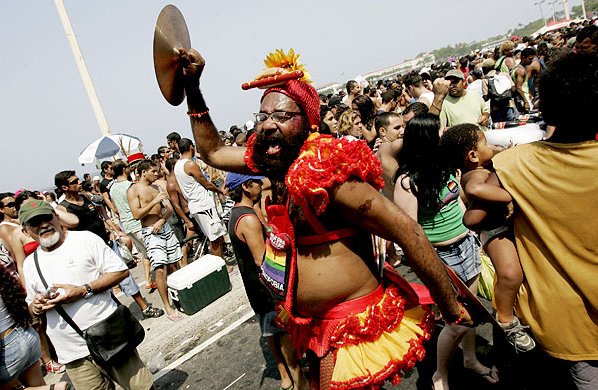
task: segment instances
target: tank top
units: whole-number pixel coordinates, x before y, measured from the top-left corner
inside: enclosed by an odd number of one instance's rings
[[[109,239],[109,235],[105,228],[104,223],[93,203],[84,196],[82,196],[83,201],[83,205],[79,205],[71,203],[66,200],[60,203],[63,206],[67,209],[67,211],[77,216],[79,220],[79,224],[74,228],[70,229],[77,231],[89,231],[94,233],[103,239],[107,243]]]
[[[239,269],[248,298],[253,311],[259,314],[264,314],[273,310],[275,303],[269,291],[261,282],[258,276],[260,272],[259,268],[255,263],[253,256],[247,244],[240,240],[235,233],[236,226],[239,220],[245,216],[252,215],[257,217],[253,208],[242,206],[237,206],[232,208],[228,227],[228,231],[235,254],[239,265]],[[265,240],[265,234],[262,228],[262,232]]]
[[[183,195],[187,200],[190,213],[193,214],[213,208],[215,205],[213,198],[209,191],[204,188],[201,184],[196,181],[194,177],[185,173],[184,169],[185,163],[192,160],[187,159],[181,159],[175,164],[174,171],[175,177]]]
[[[2,276],[5,277],[13,277],[16,283],[20,283],[18,280],[18,276],[15,264],[10,255],[8,251],[4,246],[0,244],[0,265],[4,272]],[[0,295],[0,333],[12,327],[15,323],[14,319],[12,318],[7,309]]]
[[[431,208],[424,206],[420,201],[418,204],[418,221],[424,230],[428,238],[432,244],[449,240],[454,238],[466,232],[467,230],[462,221],[463,215],[463,211],[460,206],[459,202],[460,186],[455,177],[451,175],[445,186],[444,185],[439,196],[440,203],[438,207]]]

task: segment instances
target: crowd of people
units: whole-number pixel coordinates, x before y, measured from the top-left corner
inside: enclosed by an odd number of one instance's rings
[[[199,83],[206,62],[194,49],[180,51],[193,140],[171,132],[155,155],[132,154],[125,160],[103,161],[99,178],[85,174],[82,181],[72,169],[56,173],[54,194],[25,190],[0,194],[0,335],[5,366],[0,369],[0,389],[45,388],[41,368],[58,373],[65,371],[76,389],[110,389],[117,383],[125,389],[153,389],[153,377],[132,345],[108,365],[92,357],[85,341],[63,316],[65,311],[82,330],[95,326],[113,315],[119,306],[112,294],[117,289],[132,297],[146,319],[164,316],[174,322],[184,319],[168,299],[167,276],[192,261],[189,248],[196,233],[208,239],[211,253],[222,257],[225,235],[229,235],[247,295],[279,368],[281,389],[378,388],[386,381],[396,383],[423,358],[436,321],[444,323],[436,345],[436,369],[431,379],[434,390],[449,389],[449,365],[459,345],[463,351],[463,365],[491,384],[502,381],[499,369],[481,364],[476,355],[475,328],[481,320],[459,296],[447,273],[448,266],[475,295],[478,289],[482,253],[488,254],[496,270],[493,303],[499,328],[515,351],[524,354],[539,347],[564,370],[554,372],[581,390],[598,388],[597,265],[597,205],[593,200],[598,130],[590,112],[597,106],[598,26],[587,22],[560,31],[508,40],[492,51],[477,51],[456,60],[369,83],[350,80],[339,94],[319,95],[302,73],[281,83],[277,77],[302,67],[280,50],[270,56],[269,68],[255,78],[266,88],[254,119],[223,133],[213,123]],[[546,139],[505,149],[488,144],[485,131],[527,121],[529,113],[538,113],[545,125]],[[128,269],[142,263],[146,289],[158,291],[164,309],[149,305]],[[394,267],[406,262],[426,287],[407,283]],[[227,227],[218,207],[227,198],[234,202]],[[304,356],[309,364],[307,379],[298,361]],[[50,388],[67,389],[72,385],[62,381]]]

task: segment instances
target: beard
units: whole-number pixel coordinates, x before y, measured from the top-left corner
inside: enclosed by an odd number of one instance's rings
[[[309,133],[305,128],[303,131],[299,132],[295,135],[286,137],[280,132],[276,132],[274,135],[266,136],[263,131],[256,134],[256,138],[254,146],[253,160],[258,169],[264,174],[270,178],[278,180],[283,180],[290,166],[299,155],[301,149]],[[278,150],[273,155],[272,150]]]
[[[57,244],[60,239],[60,234],[59,232],[55,230],[51,237],[39,237],[39,245],[45,248],[49,248],[52,247]]]

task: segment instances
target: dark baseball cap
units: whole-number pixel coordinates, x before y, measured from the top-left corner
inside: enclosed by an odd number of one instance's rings
[[[228,173],[226,178],[225,185],[230,191],[234,190],[249,180],[262,180],[265,176],[254,175],[250,175],[235,173]]]
[[[32,200],[21,205],[18,215],[20,221],[23,226],[30,220],[35,217],[42,215],[53,215],[54,211],[53,207],[48,202],[40,200]]]
[[[341,104],[342,102],[342,98],[338,96],[331,97],[328,103],[328,108],[332,108]]]

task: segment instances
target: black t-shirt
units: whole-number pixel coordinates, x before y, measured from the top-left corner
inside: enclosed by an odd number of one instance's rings
[[[105,193],[109,193],[109,191],[112,185],[115,181],[115,179],[108,179],[104,178],[100,183],[99,188],[100,186],[100,191],[102,194]]]
[[[255,313],[260,314],[264,314],[274,310],[275,304],[274,299],[269,291],[261,282],[258,277],[260,270],[254,261],[253,256],[247,244],[241,241],[237,236],[235,232],[235,226],[238,220],[245,215],[252,215],[256,216],[254,209],[246,206],[237,206],[232,209],[228,226],[228,230],[232,245],[236,256],[244,286],[251,306]],[[262,228],[262,232],[265,239],[265,233]]]
[[[71,203],[66,200],[62,201],[60,204],[65,207],[67,211],[77,216],[79,220],[79,225],[71,230],[80,231],[89,231],[94,233],[103,239],[107,244],[109,240],[109,234],[106,230],[102,219],[94,204],[84,196],[80,196],[83,200],[83,205],[79,205]]]

